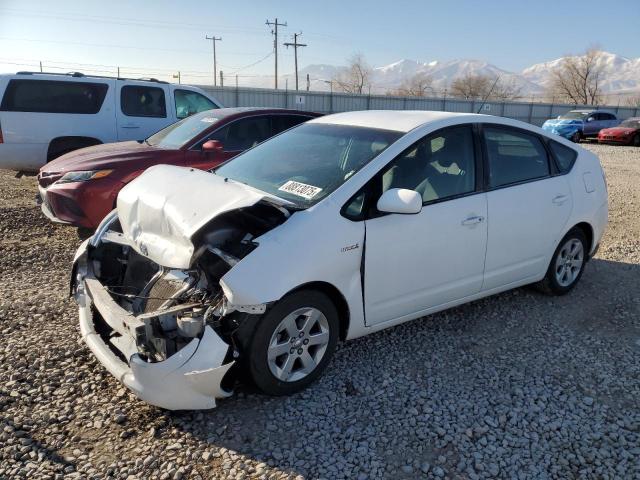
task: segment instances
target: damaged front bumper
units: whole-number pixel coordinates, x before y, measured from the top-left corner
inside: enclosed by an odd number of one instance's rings
[[[101,364],[115,377],[138,397],[149,404],[171,410],[206,409],[216,407],[216,398],[225,398],[232,394],[222,386],[224,376],[235,362],[228,361],[230,346],[222,340],[210,326],[205,326],[202,334],[188,343],[182,348],[164,360],[155,362],[148,361],[137,352],[137,337],[144,326],[143,315],[136,317],[113,300],[106,289],[94,276],[91,267],[87,262],[87,251],[90,241],[86,241],[77,252],[72,272],[72,290],[79,306],[80,327],[82,338]],[[105,336],[105,326],[111,333]]]

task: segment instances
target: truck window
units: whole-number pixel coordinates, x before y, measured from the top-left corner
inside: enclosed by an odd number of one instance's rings
[[[65,81],[22,79],[11,79],[8,84],[0,108],[3,111],[54,113],[79,114],[94,114],[98,113],[102,105],[108,89],[108,85],[103,83],[93,83]]]
[[[123,113],[128,116],[145,117],[157,117],[166,118],[166,112],[165,94],[163,88],[134,85],[122,86],[121,93],[121,108]]]
[[[192,91],[180,89],[176,89],[174,92],[176,113],[176,117],[179,119],[185,118],[196,113],[204,111],[219,108],[214,103],[202,94]]]

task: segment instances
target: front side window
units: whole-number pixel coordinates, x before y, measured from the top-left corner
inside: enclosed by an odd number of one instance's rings
[[[422,139],[393,160],[382,176],[382,193],[391,188],[402,188],[416,191],[421,194],[425,203],[465,194],[475,190],[475,161],[473,139],[473,134],[471,126],[462,126],[447,129]]]
[[[216,170],[216,174],[245,184],[290,201],[302,208],[309,207],[328,195],[343,184],[360,169],[403,135],[399,132],[361,127],[315,123],[307,123],[282,134],[236,157]]]
[[[81,114],[94,114],[98,113],[102,105],[108,89],[108,85],[103,83],[92,83],[65,81],[37,80],[21,80],[13,79],[8,84],[0,108],[3,111],[54,113]]]
[[[483,130],[489,168],[489,186],[493,188],[535,179],[549,176],[549,165],[546,151],[541,141],[537,136],[522,131],[485,126]]]
[[[145,117],[153,117],[166,118],[166,111],[165,94],[163,89],[158,87],[153,87],[133,85],[122,86],[121,93],[121,108],[123,113],[128,116]]]
[[[209,137],[210,140],[217,140],[221,142],[224,150],[228,152],[244,151],[262,142],[271,136],[270,122],[268,117],[263,116],[243,119],[234,121],[227,126],[219,130]]]
[[[202,94],[192,91],[180,89],[176,89],[174,92],[176,115],[177,119],[182,119],[197,113],[218,108],[218,106]]]

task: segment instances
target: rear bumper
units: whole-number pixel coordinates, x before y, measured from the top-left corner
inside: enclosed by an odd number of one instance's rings
[[[135,332],[141,321],[117,304],[87,269],[86,260],[87,241],[81,245],[74,261],[72,287],[79,309],[79,321],[82,338],[99,362],[117,379],[140,399],[152,405],[171,410],[209,409],[216,406],[215,399],[232,395],[221,386],[223,378],[234,362],[224,363],[230,347],[207,325],[201,338],[195,338],[183,348],[162,362],[151,363],[144,360],[137,352]],[[111,329],[111,334],[105,334],[104,323]]]

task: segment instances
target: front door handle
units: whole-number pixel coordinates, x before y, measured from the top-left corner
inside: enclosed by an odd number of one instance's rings
[[[122,128],[132,129],[135,128],[140,128],[140,124],[130,123],[126,124],[121,125]]]
[[[483,222],[485,218],[482,216],[471,216],[461,222],[462,225],[466,226],[470,226],[478,224]]]
[[[566,195],[556,195],[552,200],[552,202],[556,205],[561,205],[565,203],[568,199],[569,197]]]

